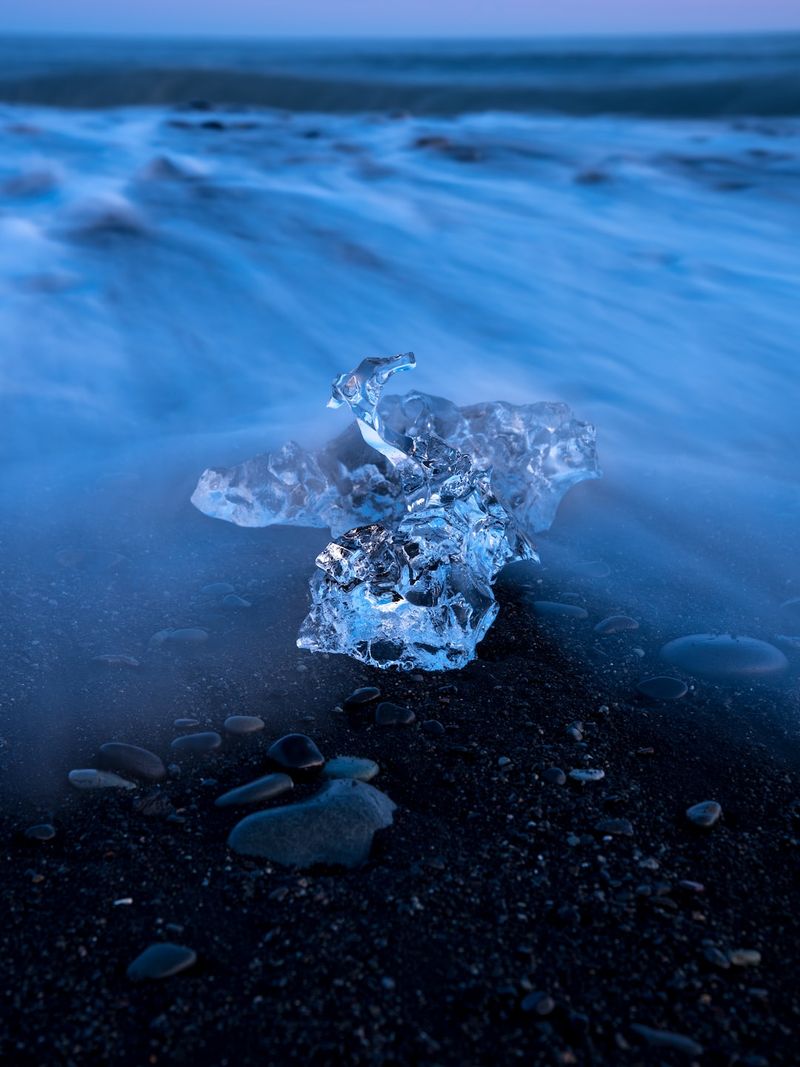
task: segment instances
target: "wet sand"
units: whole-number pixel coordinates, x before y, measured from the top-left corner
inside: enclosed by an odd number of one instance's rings
[[[691,683],[685,698],[652,705],[634,695],[638,679],[660,671],[657,650],[671,635],[650,628],[601,637],[591,627],[610,612],[602,580],[573,583],[568,593],[589,617],[568,622],[533,617],[518,583],[501,583],[501,615],[469,668],[444,675],[403,675],[369,669],[343,657],[302,655],[293,645],[318,531],[242,531],[180,511],[164,526],[149,566],[145,534],[129,532],[92,551],[119,552],[123,559],[83,554],[68,543],[44,560],[32,534],[28,561],[7,575],[6,603],[43,601],[41,614],[10,612],[5,626],[7,702],[3,725],[2,892],[3,1055],[13,1063],[411,1064],[592,1063],[790,1064],[796,1061],[798,919],[795,908],[798,774],[796,665],[781,685]],[[294,871],[228,851],[226,835],[246,809],[216,809],[217,795],[266,772],[268,745],[289,729],[308,733],[327,757],[341,754],[372,758],[381,768],[373,783],[399,805],[393,825],[377,834],[369,863],[363,869]],[[188,715],[217,730],[229,714],[261,715],[267,729],[236,739],[157,786],[126,793],[80,794],[65,783],[69,767],[92,765],[100,743],[127,740],[168,757],[174,718]],[[199,957],[194,967],[161,982],[134,983],[125,970],[147,945],[164,939],[191,947]],[[341,711],[344,698],[360,685],[377,685],[385,698],[414,709],[416,723],[390,728],[374,725],[374,704],[356,713]],[[210,640],[201,646],[147,648],[149,636],[164,626],[206,626]],[[253,606],[233,612],[206,602],[203,584],[228,580]],[[686,821],[686,808],[705,799],[721,803],[722,819],[705,833]],[[548,782],[551,767],[604,769],[599,782]],[[561,600],[565,580],[544,567],[536,597]],[[44,820],[57,828],[52,841],[27,841],[21,831]],[[265,807],[296,802],[319,788],[311,779]],[[133,655],[139,668],[92,663],[103,652]],[[759,965],[730,963],[740,949],[761,953]],[[445,727],[440,737],[421,724],[433,718]],[[148,816],[140,799],[162,797]]]

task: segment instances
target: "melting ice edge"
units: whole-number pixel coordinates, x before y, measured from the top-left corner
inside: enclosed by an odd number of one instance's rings
[[[205,470],[192,496],[192,503],[205,514],[244,526],[291,525],[330,528],[334,538],[316,559],[317,570],[311,581],[311,608],[300,629],[297,646],[314,651],[343,653],[380,668],[443,670],[461,667],[470,661],[498,612],[492,585],[501,568],[513,560],[537,559],[532,536],[550,526],[560,501],[571,485],[598,476],[595,427],[576,419],[567,405],[557,403],[514,405],[501,401],[459,407],[448,400],[418,392],[382,397],[385,384],[396,372],[415,367],[413,352],[385,358],[369,358],[334,381],[329,406],[349,405],[357,422],[318,451],[310,451],[293,442],[230,468]]]

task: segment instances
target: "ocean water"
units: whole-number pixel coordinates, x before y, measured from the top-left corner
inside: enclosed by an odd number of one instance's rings
[[[275,446],[290,437],[312,445],[341,430],[347,416],[324,410],[331,377],[369,355],[415,350],[419,368],[405,384],[463,402],[563,400],[596,425],[604,479],[575,489],[540,546],[545,569],[601,558],[612,570],[603,592],[610,610],[624,608],[657,622],[666,634],[728,629],[769,639],[791,627],[779,604],[800,593],[798,546],[800,241],[800,36],[520,42],[281,43],[7,39],[0,43],[0,393],[5,602],[14,606],[11,643],[47,640],[40,601],[57,553],[64,549],[127,551],[137,528],[147,545],[147,582],[162,583],[167,565],[203,571],[202,559],[159,561],[158,546],[192,510],[187,500],[199,472]],[[40,592],[17,587],[20,559],[39,569]],[[204,544],[223,535],[209,521]]]

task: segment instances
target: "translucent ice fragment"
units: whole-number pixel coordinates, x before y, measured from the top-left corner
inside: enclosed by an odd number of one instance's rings
[[[246,526],[286,524],[330,527],[334,539],[316,560],[318,570],[311,583],[312,607],[300,630],[298,645],[311,650],[345,653],[375,665],[435,669],[460,667],[470,660],[498,611],[491,586],[500,568],[513,560],[537,558],[531,543],[534,533],[549,526],[564,492],[582,479],[598,477],[594,428],[576,420],[566,405],[486,403],[460,408],[445,399],[418,393],[382,398],[383,387],[396,372],[416,366],[412,352],[385,358],[369,358],[333,382],[330,406],[349,405],[357,423],[313,454],[293,443],[232,468],[204,471],[191,500],[202,512]]]

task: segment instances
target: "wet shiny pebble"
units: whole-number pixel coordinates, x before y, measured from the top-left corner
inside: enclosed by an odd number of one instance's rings
[[[255,803],[278,796],[287,791],[293,789],[293,781],[288,775],[281,773],[274,773],[265,776],[228,791],[220,796],[215,801],[215,805],[219,807],[246,805]]]
[[[188,734],[175,738],[171,743],[171,749],[177,755],[200,755],[212,752],[221,746],[222,740],[220,734],[214,731],[206,731]]]
[[[274,743],[268,751],[269,758],[275,763],[287,769],[294,770],[311,770],[321,767],[324,763],[324,758],[314,741],[306,735],[298,733],[292,733],[284,736]]]
[[[223,607],[233,610],[237,610],[249,608],[253,605],[251,602],[234,593],[229,593],[223,597],[222,601]]]
[[[572,780],[584,783],[596,782],[605,778],[605,771],[600,768],[577,768],[569,771],[569,776]]]
[[[257,716],[238,715],[234,715],[226,718],[223,725],[225,730],[229,733],[235,735],[242,735],[254,733],[264,729],[265,723],[263,719]]]
[[[71,770],[68,775],[68,781],[74,787],[81,790],[119,789],[130,790],[136,789],[136,784],[112,772],[90,768]]]
[[[382,726],[407,725],[413,723],[416,717],[414,711],[408,708],[389,702],[384,702],[378,705],[375,715],[375,721],[377,725]]]
[[[653,700],[676,700],[685,696],[688,691],[688,686],[682,680],[669,676],[653,676],[641,680],[637,685],[637,691],[644,696]]]
[[[596,832],[603,835],[620,836],[632,836],[634,832],[632,823],[627,818],[605,818],[600,820],[596,823],[594,828]]]
[[[438,720],[433,719],[423,721],[421,727],[424,734],[429,737],[440,737],[444,736],[446,731],[444,725]]]
[[[152,944],[132,962],[127,969],[127,976],[133,980],[158,980],[173,976],[192,966],[197,960],[196,953],[188,947],[168,942]]]
[[[201,588],[201,593],[205,596],[211,598],[220,598],[235,592],[234,586],[226,582],[214,582],[206,585]]]
[[[156,781],[166,778],[166,768],[160,757],[151,751],[135,745],[121,742],[107,742],[100,746],[99,752],[100,762],[104,768],[129,774],[142,779]]]
[[[41,841],[51,841],[56,835],[55,827],[48,823],[36,824],[27,828],[24,832],[24,837],[30,840]]]
[[[541,774],[542,781],[549,784],[562,785],[566,783],[567,777],[565,773],[561,768],[555,767],[548,767]]]
[[[697,634],[679,638],[668,643],[661,649],[662,660],[691,674],[721,681],[771,677],[780,674],[788,668],[788,661],[784,653],[771,644],[754,638],[729,635]]]
[[[716,824],[722,814],[722,810],[720,804],[714,801],[704,801],[694,805],[687,809],[686,814],[687,819],[694,825],[703,828],[709,828]]]
[[[380,698],[381,694],[380,690],[375,687],[361,687],[352,692],[345,700],[343,704],[345,709],[357,708],[370,703]]]

